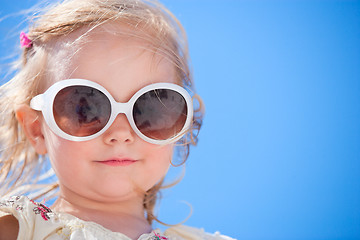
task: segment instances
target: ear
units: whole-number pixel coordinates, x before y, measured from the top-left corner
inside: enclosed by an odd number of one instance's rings
[[[38,112],[32,109],[27,105],[23,104],[16,110],[16,117],[21,126],[30,142],[35,149],[38,154],[42,155],[47,153],[47,149],[46,147],[45,140],[42,128],[42,124],[43,118],[39,117]]]

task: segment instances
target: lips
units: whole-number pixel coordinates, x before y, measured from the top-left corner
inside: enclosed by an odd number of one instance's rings
[[[137,162],[136,160],[130,159],[108,159],[110,160],[98,161],[97,161],[98,163],[110,166],[128,166],[133,164]]]

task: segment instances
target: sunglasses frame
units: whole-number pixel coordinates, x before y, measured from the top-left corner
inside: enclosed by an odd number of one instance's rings
[[[142,88],[133,95],[128,102],[123,103],[115,101],[112,95],[101,85],[92,81],[83,79],[68,79],[66,80],[58,81],[47,89],[44,93],[38,95],[32,98],[30,102],[30,107],[35,110],[41,111],[44,117],[45,121],[53,132],[62,138],[73,141],[85,141],[93,139],[104,133],[112,124],[120,113],[125,114],[132,129],[141,139],[153,144],[164,145],[178,141],[190,128],[193,118],[193,108],[192,99],[188,92],[181,86],[171,83],[156,83],[148,85]],[[69,86],[86,86],[94,88],[100,91],[109,99],[111,107],[111,113],[108,121],[104,127],[98,132],[92,135],[79,137],[71,135],[63,131],[56,123],[53,112],[53,106],[54,100],[59,91]],[[181,131],[176,135],[171,138],[164,140],[153,139],[146,136],[137,128],[132,113],[135,102],[139,97],[145,93],[157,89],[169,89],[178,92],[185,99],[187,106],[187,117],[184,125]]]

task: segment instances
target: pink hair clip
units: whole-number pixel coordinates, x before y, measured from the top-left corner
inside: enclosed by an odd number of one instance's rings
[[[32,42],[29,38],[27,34],[23,32],[21,32],[20,35],[20,41],[21,47],[23,47],[28,48],[32,46]]]

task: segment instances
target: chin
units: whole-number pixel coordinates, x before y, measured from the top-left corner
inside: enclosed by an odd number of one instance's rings
[[[135,189],[131,188],[120,188],[118,187],[114,189],[112,188],[104,188],[97,192],[97,193],[99,197],[99,201],[110,202],[116,202],[123,201],[132,200],[136,198],[143,197],[144,192],[136,191]]]

